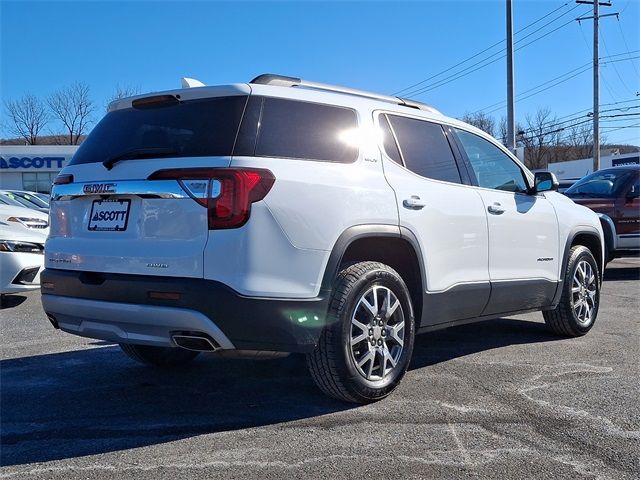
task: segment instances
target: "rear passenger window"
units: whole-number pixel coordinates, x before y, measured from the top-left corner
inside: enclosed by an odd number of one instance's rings
[[[358,154],[358,148],[347,141],[349,133],[358,128],[356,112],[346,108],[292,100],[265,97],[263,105],[255,151],[255,156],[278,157],[317,160],[346,163],[355,161]]]
[[[379,118],[379,123],[383,138],[383,146],[386,154],[393,160],[398,164],[402,165],[402,160],[395,140],[392,132],[386,115],[382,114]]]
[[[400,152],[406,168],[419,175],[433,179],[456,183],[461,183],[461,179],[454,156],[443,129],[439,124],[421,120],[398,116],[388,115],[391,126],[399,144]]]

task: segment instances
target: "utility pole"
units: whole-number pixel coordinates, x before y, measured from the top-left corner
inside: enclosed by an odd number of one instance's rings
[[[593,138],[594,142],[593,149],[593,172],[600,170],[600,143],[599,120],[599,18],[616,15],[617,13],[602,15],[599,14],[599,6],[612,6],[611,2],[601,2],[597,0],[592,1],[582,0],[576,0],[577,4],[593,4],[593,16],[577,18],[578,22],[582,20],[593,19],[594,23],[593,32],[593,100]]]
[[[514,68],[513,55],[514,51],[513,42],[513,21],[512,0],[506,0],[506,32],[507,46],[506,50],[507,54],[507,140],[507,147],[515,154],[516,147],[515,136],[515,113],[514,90]]]

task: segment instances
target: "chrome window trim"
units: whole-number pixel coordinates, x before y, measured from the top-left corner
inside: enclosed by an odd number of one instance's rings
[[[107,196],[134,195],[144,197],[172,199],[190,198],[188,194],[182,188],[176,180],[130,180],[126,181],[117,181],[89,182],[54,185],[51,194],[51,201],[69,200],[74,198],[92,196],[96,197]],[[85,185],[98,185],[100,184],[108,184],[112,186],[113,191],[98,193],[93,192],[87,193],[84,191]]]

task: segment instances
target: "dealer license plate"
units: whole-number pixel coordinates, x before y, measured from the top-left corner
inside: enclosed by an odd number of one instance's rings
[[[93,201],[91,213],[88,228],[91,231],[124,231],[127,227],[129,213],[131,201],[127,198],[122,200],[97,200]]]

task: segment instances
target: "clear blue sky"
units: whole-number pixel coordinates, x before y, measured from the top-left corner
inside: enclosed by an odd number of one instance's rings
[[[117,84],[136,87],[145,92],[178,87],[181,76],[190,76],[209,84],[244,82],[263,72],[278,73],[387,93],[392,93],[434,75],[505,38],[505,2],[501,0],[401,2],[397,1],[321,2],[109,1],[41,2],[0,0],[1,57],[1,98],[13,99],[29,93],[44,97],[59,88],[78,80],[89,84],[100,115]],[[516,93],[522,92],[584,65],[591,60],[592,21],[573,22],[516,52]],[[453,117],[505,100],[505,62],[503,58],[485,68],[417,96]],[[639,50],[640,0],[613,0],[613,7],[602,7],[603,13],[621,12],[619,23],[615,17],[601,19],[601,56],[625,54],[614,58],[639,57],[640,51],[626,55],[627,50]],[[590,108],[592,101],[591,73],[589,69],[566,82],[517,103],[516,114],[519,119],[541,107],[550,107],[559,117]],[[586,5],[577,6],[565,0],[514,0],[515,31],[520,29],[557,8],[562,9],[520,33],[520,47],[591,9]],[[602,66],[601,104],[636,99],[627,105],[640,105],[640,58]],[[608,139],[640,144],[640,128],[627,128],[608,133]],[[624,117],[604,125],[611,127],[638,124],[640,117]],[[468,66],[499,50],[498,46],[464,65]],[[567,11],[565,15],[536,33],[532,32]],[[504,109],[492,113],[497,118],[505,114]],[[613,114],[640,112],[639,108]]]

